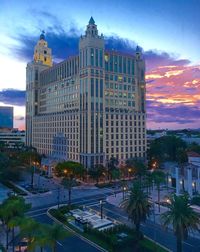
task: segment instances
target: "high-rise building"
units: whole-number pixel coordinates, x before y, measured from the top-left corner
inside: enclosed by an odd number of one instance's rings
[[[64,142],[63,149],[61,144],[59,148],[63,153],[66,153],[66,159],[77,161],[82,163],[87,167],[91,167],[97,163],[101,163],[105,164],[112,156],[117,158],[122,164],[126,159],[136,157],[145,158],[146,152],[146,123],[145,100],[145,63],[140,49],[138,48],[130,55],[119,52],[105,50],[105,41],[103,35],[99,35],[94,19],[91,16],[84,35],[80,37],[79,46],[79,55],[72,56],[62,62],[52,66],[52,61],[51,52],[45,39],[44,33],[41,35],[34,52],[34,60],[27,65],[27,73],[26,124],[26,143],[37,148],[38,151],[47,155],[52,155],[55,144],[55,139],[60,139],[61,134]]]
[[[7,128],[12,129],[13,127],[13,107],[7,106],[0,106],[0,128]]]

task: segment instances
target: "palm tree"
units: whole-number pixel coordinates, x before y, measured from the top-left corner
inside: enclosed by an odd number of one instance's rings
[[[21,197],[15,196],[13,196],[9,198],[5,200],[4,200],[0,207],[0,218],[4,224],[6,228],[6,246],[8,250],[8,237],[10,229],[11,226],[13,229],[13,236],[14,234],[14,230],[13,225],[17,224],[15,223],[16,219],[18,221],[20,220],[17,218],[22,218],[27,210],[30,209],[30,204],[26,204],[24,199]],[[15,222],[14,220],[15,218]]]
[[[65,177],[64,179],[63,177],[62,183],[64,187],[68,190],[68,206],[71,206],[71,198],[72,188],[76,183],[75,179],[71,177]]]
[[[161,222],[162,220],[164,226],[167,227],[170,225],[172,225],[175,236],[176,234],[177,244],[177,252],[181,252],[182,250],[182,241],[188,237],[188,232],[194,230],[198,230],[198,226],[200,223],[200,218],[198,215],[191,207],[188,196],[186,194],[184,195],[178,196],[175,194],[171,196],[170,201],[171,199],[171,203],[169,206],[169,210],[162,214],[161,217]]]
[[[29,245],[29,248],[31,251],[37,249],[35,248],[40,247],[40,251],[43,252],[43,249],[51,243],[49,242],[51,242],[47,231],[50,226],[49,226],[45,224],[41,224],[36,222],[32,222],[33,226],[32,225],[33,230],[35,228],[37,229],[31,232],[33,233],[30,234],[32,237],[31,241]]]
[[[96,180],[97,184],[99,183],[99,178],[100,178],[104,175],[106,171],[105,167],[101,164],[96,164],[93,169],[90,169],[89,174],[92,178]]]
[[[146,173],[147,169],[145,164],[139,160],[135,159],[131,158],[133,159],[128,159],[126,162],[127,167],[133,168],[132,169],[134,174],[139,180],[141,185],[142,182],[142,179],[143,177]]]
[[[147,191],[148,196],[151,192],[151,190],[153,183],[153,177],[151,172],[147,172],[145,178],[145,183],[147,190]]]
[[[31,218],[27,217],[26,217],[21,221],[20,228],[20,237],[23,238],[27,238],[28,240],[28,248],[33,249],[35,246],[34,238],[38,235],[39,226],[40,227],[38,222]]]
[[[147,194],[142,191],[144,190],[142,190],[139,182],[134,182],[133,187],[132,186],[130,197],[127,199],[122,203],[122,207],[125,208],[129,218],[135,225],[137,233],[140,233],[140,225],[142,221],[144,222],[149,215],[150,213],[150,208],[151,206],[149,202],[148,203],[148,198]]]
[[[15,251],[15,245],[14,241],[15,235],[15,227],[19,226],[21,222],[21,219],[23,218],[19,217],[14,217],[8,222],[8,226],[12,231],[12,246],[13,244],[12,248],[13,252]]]
[[[107,173],[109,181],[110,181],[110,183],[113,178],[113,174],[115,174],[115,172],[117,169],[117,167],[119,163],[118,159],[114,157],[111,157],[108,163],[108,169]]]
[[[49,245],[51,246],[53,252],[56,252],[56,244],[58,240],[62,240],[66,238],[66,237],[70,235],[63,227],[57,224],[55,224],[52,226],[46,225],[46,233],[45,231],[47,238],[48,236],[49,241]]]
[[[152,175],[155,186],[156,184],[158,195],[158,199],[159,213],[160,211],[160,193],[161,187],[160,189],[161,183],[162,185],[165,181],[165,173],[163,171],[159,170],[154,170],[156,171],[153,171]]]
[[[10,229],[8,225],[9,221],[12,219],[13,215],[13,214],[10,208],[3,203],[0,207],[0,219],[4,225],[5,226],[6,240],[6,248],[8,251],[9,237],[9,233]]]
[[[62,183],[67,189],[68,191],[68,199],[69,199],[68,203],[70,206],[71,202],[71,194],[72,188],[76,183],[76,178],[78,177],[82,177],[85,171],[85,170],[82,164],[72,161],[65,161],[61,163],[58,163],[55,168],[56,176],[61,177],[63,178]]]

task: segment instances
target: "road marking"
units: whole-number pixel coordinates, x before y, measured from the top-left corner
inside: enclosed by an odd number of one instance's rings
[[[57,241],[55,242],[61,246],[62,246],[64,245]]]
[[[35,217],[36,217],[44,215],[46,215],[46,212],[44,213],[34,215],[30,215],[27,217],[32,217],[30,218]]]
[[[37,212],[45,210],[49,210],[48,209],[46,206],[45,208],[35,209],[37,210],[32,210],[27,212],[28,214],[31,213]]]

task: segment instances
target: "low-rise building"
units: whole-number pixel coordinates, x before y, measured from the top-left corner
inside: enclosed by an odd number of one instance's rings
[[[10,130],[9,129],[1,131],[0,132],[0,144],[1,142],[3,147],[10,149],[18,149],[22,148],[25,144],[25,131],[19,131],[18,129],[14,129]]]
[[[171,183],[171,185],[176,187],[176,195],[180,194],[187,191],[190,196],[191,197],[196,194],[200,193],[200,154],[193,152],[188,152],[188,163],[181,166],[171,167],[170,172],[169,183]]]

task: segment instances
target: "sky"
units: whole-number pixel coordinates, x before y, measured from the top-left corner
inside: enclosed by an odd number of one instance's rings
[[[26,64],[32,60],[34,47],[42,30],[46,31],[46,40],[52,49],[54,62],[58,62],[78,53],[78,42],[80,35],[84,33],[87,23],[92,15],[98,27],[99,32],[104,34],[106,42],[106,49],[112,49],[133,54],[137,45],[141,47],[146,61],[147,113],[147,128],[152,129],[167,129],[200,128],[200,14],[200,0],[125,0],[121,1],[115,0],[110,1],[104,0],[86,0],[82,1],[60,0],[55,1],[43,0],[0,0],[0,105],[14,105],[15,117],[14,126],[24,129],[25,109]]]

